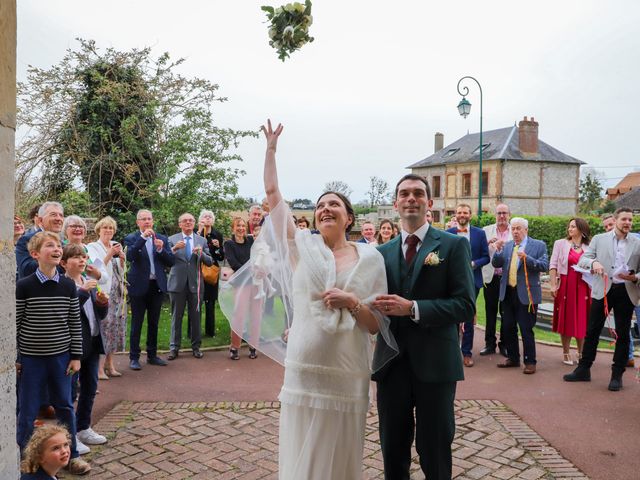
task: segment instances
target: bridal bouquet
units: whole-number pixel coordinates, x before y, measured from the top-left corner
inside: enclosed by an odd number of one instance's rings
[[[313,21],[311,14],[311,9],[312,5],[310,0],[305,0],[304,6],[301,2],[290,3],[274,9],[272,6],[261,6],[262,10],[266,12],[269,23],[269,45],[276,49],[279,58],[283,61],[290,56],[289,54],[299,49],[307,43],[311,42],[315,39],[309,36],[308,30]]]

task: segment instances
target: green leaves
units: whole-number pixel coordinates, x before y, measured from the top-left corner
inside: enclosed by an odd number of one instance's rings
[[[270,21],[268,32],[269,38],[269,45],[276,49],[279,58],[283,61],[290,56],[290,54],[299,49],[307,43],[313,42],[314,38],[309,36],[308,30],[313,21],[311,14],[311,0],[306,0],[304,5],[298,2],[290,3],[277,8],[262,5],[261,9],[266,12],[268,20]]]

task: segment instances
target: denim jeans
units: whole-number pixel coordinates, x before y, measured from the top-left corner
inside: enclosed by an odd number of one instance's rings
[[[71,458],[78,457],[75,438],[76,432],[76,423],[73,405],[71,398],[71,377],[67,375],[67,369],[70,359],[69,352],[51,356],[37,356],[21,355],[21,362],[22,369],[19,385],[19,410],[17,426],[17,442],[22,452],[26,446],[33,432],[33,425],[39,410],[44,401],[43,396],[43,385],[48,386],[49,399],[56,412],[57,419],[68,429],[72,440],[71,449]]]

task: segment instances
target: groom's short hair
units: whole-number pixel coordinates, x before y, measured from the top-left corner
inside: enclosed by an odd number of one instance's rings
[[[431,199],[430,187],[425,177],[416,174],[410,173],[412,174],[407,174],[400,179],[397,183],[395,189],[395,193],[394,198],[398,199],[397,198],[399,187],[401,183],[407,180],[415,180],[423,182],[425,186],[427,197],[429,199]]]

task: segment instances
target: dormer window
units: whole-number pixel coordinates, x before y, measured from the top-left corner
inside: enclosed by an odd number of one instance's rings
[[[492,143],[487,143],[482,145],[482,151],[484,152],[491,144]],[[480,146],[479,146],[471,153],[474,154],[478,154],[480,150]]]
[[[453,156],[456,153],[461,149],[459,148],[454,148],[446,151],[442,156],[444,158]]]

